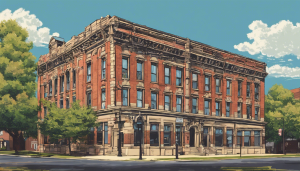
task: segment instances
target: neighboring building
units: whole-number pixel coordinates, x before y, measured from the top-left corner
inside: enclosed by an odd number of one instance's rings
[[[98,129],[91,129],[94,134],[88,138],[88,143],[101,148],[105,145],[108,152],[117,150],[118,130],[118,124],[119,110],[124,123],[121,130],[123,134],[122,143],[123,155],[139,155],[139,139],[136,118],[139,114],[144,118],[143,137],[142,141],[144,155],[175,155],[175,144],[177,139],[180,152],[185,154],[202,153],[236,154],[240,152],[239,144],[242,144],[242,153],[265,153],[265,134],[264,109],[266,64],[258,61],[235,54],[201,43],[133,23],[115,16],[108,16],[95,21],[86,27],[84,31],[67,42],[57,38],[51,38],[49,45],[49,53],[40,57],[38,64],[38,100],[43,98],[57,103],[58,107],[68,108],[75,99],[80,100],[82,105],[90,105],[97,113],[98,121],[102,123]],[[38,144],[43,151],[43,144],[49,142],[39,133]],[[46,113],[46,108],[42,107],[38,115],[42,119]]]
[[[300,100],[300,88],[294,88],[296,89],[292,89],[291,91],[294,95],[294,97],[296,100]]]
[[[13,138],[9,135],[10,134],[4,131],[0,131],[0,147],[1,149],[4,145],[6,148],[6,150],[14,150],[13,145]],[[25,150],[28,150],[33,151],[37,150],[37,139],[35,139],[31,137],[26,139],[25,140]],[[23,148],[24,150],[24,145]]]
[[[10,150],[10,143],[11,145],[10,141],[10,137],[8,133],[4,131],[1,131],[0,129],[0,149],[4,147],[6,147],[6,150]]]

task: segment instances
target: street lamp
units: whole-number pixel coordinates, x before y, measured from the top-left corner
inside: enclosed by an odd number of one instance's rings
[[[285,144],[284,131],[284,117],[277,117],[276,116],[277,120],[281,120],[282,118],[283,122],[283,126],[282,135],[283,139],[282,137],[283,141],[283,154],[286,155],[285,150]]]
[[[142,116],[139,116],[137,119],[137,124],[139,132],[140,142],[140,150],[139,159],[142,160],[142,132],[143,120]]]

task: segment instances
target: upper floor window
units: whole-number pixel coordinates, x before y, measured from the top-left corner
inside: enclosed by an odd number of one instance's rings
[[[169,95],[165,95],[165,110],[169,111],[170,109],[170,96]]]
[[[128,73],[128,69],[129,67],[128,62],[128,58],[122,58],[122,78],[129,78]]]
[[[247,97],[250,97],[250,82],[247,82]]]
[[[258,100],[259,98],[259,84],[255,84],[255,99]]]
[[[181,107],[182,109],[182,96],[176,96],[176,112],[181,112],[182,111]]]
[[[170,84],[170,68],[169,67],[165,67],[165,84]]]
[[[143,91],[140,89],[138,89],[137,92],[137,107],[143,107]]]
[[[69,109],[69,99],[67,97],[66,102],[66,109]]]
[[[66,74],[67,84],[67,90],[71,89],[70,88],[70,77],[69,70]]]
[[[151,92],[151,109],[157,109],[157,93],[155,92]]]
[[[138,61],[137,64],[137,80],[143,80],[143,76],[142,78],[143,72],[143,63],[140,61]]]
[[[192,113],[196,114],[197,112],[198,114],[197,109],[197,98],[192,98]]]
[[[90,82],[91,80],[91,63],[88,63],[87,66],[87,82]]]
[[[259,107],[255,107],[255,120],[258,120]]]
[[[210,91],[210,77],[209,76],[205,76],[205,91]]]
[[[177,69],[176,72],[176,86],[182,86],[182,70],[181,69]]]
[[[205,100],[205,104],[203,105],[205,105],[205,109],[204,114],[206,115],[210,115],[210,101],[209,100]]]
[[[242,118],[242,103],[240,102],[238,102],[238,108],[237,112],[238,118]]]
[[[73,70],[73,89],[76,88],[76,72],[77,71]]]
[[[60,101],[60,108],[63,108],[63,98],[61,98]]]
[[[61,92],[65,91],[64,90],[64,76],[65,75],[61,76],[60,80],[60,84]]]
[[[47,96],[47,87],[48,86],[44,85],[44,98],[48,97]]]
[[[105,109],[106,96],[106,92],[104,91],[107,89],[102,89],[101,92],[101,109]]]
[[[151,82],[157,82],[157,65],[153,63],[151,65]]]
[[[91,92],[88,92],[87,95],[87,106],[91,106]]]
[[[230,102],[226,102],[226,117],[229,117],[230,115]]]
[[[241,91],[242,93],[242,82],[240,81],[238,81],[238,96],[241,96],[242,95]]]
[[[216,83],[216,93],[220,93],[221,92],[220,89],[221,91],[220,86],[221,88],[220,78],[217,78],[215,79]]]
[[[128,89],[123,89],[122,92],[123,106],[128,106]]]
[[[102,69],[101,67],[102,73],[102,77],[101,75],[102,79],[105,79],[106,77],[106,60],[104,59],[102,59],[102,64],[101,62],[102,65]]]
[[[250,119],[251,115],[251,106],[249,105],[247,105],[247,119]]]
[[[52,79],[49,84],[49,96],[52,96]]]
[[[221,103],[218,101],[216,103],[216,116],[220,116],[220,108],[221,110],[220,105]]]
[[[57,94],[58,84],[57,77],[54,82],[55,85],[54,86],[55,90],[54,88],[54,94],[56,95]]]
[[[192,75],[192,88],[194,89],[198,89],[198,75],[194,73]]]
[[[230,95],[231,95],[231,81],[229,80],[227,80],[227,84],[226,89],[227,87],[226,91],[227,89],[227,93],[225,94]]]
[[[76,102],[76,96],[74,94],[73,99],[73,103]]]

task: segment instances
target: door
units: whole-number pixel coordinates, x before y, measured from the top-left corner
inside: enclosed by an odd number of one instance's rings
[[[195,146],[194,141],[195,143],[195,129],[194,128],[190,128],[190,143],[189,141],[190,147],[194,147]]]

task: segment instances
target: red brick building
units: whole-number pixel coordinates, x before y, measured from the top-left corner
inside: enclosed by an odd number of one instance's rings
[[[297,101],[298,100],[300,99],[300,88],[294,88],[296,89],[292,89],[291,91],[294,95],[294,97]]]
[[[174,155],[176,139],[179,145],[179,151],[186,154],[203,153],[235,154],[240,152],[239,144],[242,144],[242,153],[265,153],[264,91],[265,91],[266,64],[258,61],[235,54],[201,43],[150,28],[143,25],[139,25],[115,16],[108,16],[95,21],[86,27],[84,31],[67,42],[56,38],[51,39],[49,45],[49,53],[40,57],[38,64],[38,99],[44,98],[52,101],[56,101],[58,106],[66,108],[76,99],[81,101],[81,105],[89,105],[97,112],[98,120],[103,125],[96,129],[93,129],[94,135],[89,138],[89,143],[100,147],[106,146],[108,152],[117,150],[118,130],[118,124],[115,122],[121,112],[121,118],[124,123],[121,130],[123,134],[122,147],[123,155],[138,155],[139,149],[138,131],[135,120],[139,113],[144,119],[143,132],[143,155]],[[41,149],[44,143],[43,136],[39,135],[38,143]],[[45,112],[44,107],[38,115],[43,119]]]
[[[9,135],[10,134],[4,131],[0,131],[0,150],[2,147],[6,147],[6,150],[14,150],[13,145],[13,138]],[[33,151],[37,150],[37,139],[35,139],[31,137],[30,137],[26,139],[25,140],[25,150],[28,150]]]

